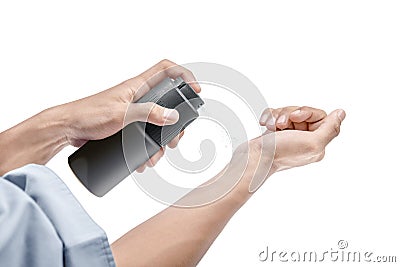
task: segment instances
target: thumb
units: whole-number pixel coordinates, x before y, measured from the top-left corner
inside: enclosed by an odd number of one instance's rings
[[[179,113],[175,109],[171,109],[165,108],[161,106],[151,102],[145,103],[131,103],[128,108],[125,119],[125,125],[136,121],[149,122],[153,124],[161,126],[173,124],[177,122],[179,118]]]
[[[339,135],[340,131],[340,127],[342,122],[346,116],[346,115],[345,111],[341,109],[337,109],[332,112],[323,120],[321,125],[320,126],[315,132],[324,142],[326,146],[329,142],[330,142],[337,136]]]

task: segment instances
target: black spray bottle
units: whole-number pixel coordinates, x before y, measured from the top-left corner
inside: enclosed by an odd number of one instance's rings
[[[101,140],[95,140],[89,141],[75,152],[69,156],[68,161],[71,168],[77,177],[87,189],[95,195],[100,197],[104,195],[135,170],[144,163],[162,147],[166,145],[186,127],[199,116],[197,110],[205,103],[188,84],[178,77],[177,79],[166,78],[153,88],[145,95],[137,101],[138,103],[153,102],[164,107],[177,110],[179,114],[179,121],[173,125],[159,126],[150,123],[136,122],[130,124],[124,127],[124,129],[109,137]]]

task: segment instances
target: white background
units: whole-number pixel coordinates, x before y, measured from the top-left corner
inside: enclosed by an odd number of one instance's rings
[[[4,130],[47,107],[77,99],[110,87],[128,78],[138,74],[163,58],[167,58],[179,63],[206,61],[227,65],[245,74],[261,89],[270,106],[303,105],[315,106],[330,111],[336,108],[343,108],[348,112],[340,136],[329,145],[325,159],[320,163],[275,174],[233,218],[203,259],[200,266],[268,266],[258,261],[258,253],[267,246],[277,250],[331,250],[340,239],[348,240],[351,250],[369,250],[381,255],[398,255],[399,242],[399,147],[398,98],[396,94],[400,87],[400,3],[396,1],[241,1],[204,1],[63,1],[1,1],[0,6],[0,82],[1,94],[0,115],[0,130]],[[93,197],[79,184],[67,166],[67,157],[75,148],[66,148],[47,165],[61,176],[88,212],[108,234],[111,242],[133,227],[166,207],[142,193],[131,179],[127,179],[102,199]]]

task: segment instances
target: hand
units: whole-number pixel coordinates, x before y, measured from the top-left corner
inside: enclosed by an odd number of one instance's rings
[[[341,123],[344,119],[346,115],[343,110],[336,110],[327,115],[325,111],[308,107],[288,107],[282,109],[272,110],[269,120],[275,122],[275,127],[282,131],[276,132],[276,148],[274,162],[274,169],[278,171],[304,165],[322,160],[325,154],[325,148],[333,139],[339,135]],[[269,125],[273,124],[270,122]],[[268,125],[268,120],[266,124]]]
[[[231,166],[238,166],[240,162],[247,160],[247,164],[244,171],[243,180],[246,181],[246,189],[248,189],[252,180],[261,183],[269,176],[275,172],[304,165],[322,160],[325,153],[325,147],[339,134],[341,123],[344,119],[346,114],[343,110],[336,110],[328,115],[322,110],[308,107],[285,107],[287,108],[271,109],[265,110],[260,119],[260,124],[267,126],[268,130],[265,134],[242,145],[235,151],[232,161]],[[274,157],[272,160],[267,150],[271,148],[270,144],[273,137],[275,134],[275,140],[276,148]],[[272,166],[270,170],[265,167],[272,161]],[[270,132],[277,130],[275,133]]]
[[[313,131],[318,128],[322,121],[327,115],[325,111],[319,109],[308,107],[289,106],[289,107],[274,109],[266,109],[263,113],[260,118],[260,125],[266,126],[269,131],[284,130],[290,129],[308,131]]]
[[[112,135],[122,129],[124,125],[137,121],[146,121],[158,125],[167,125],[176,123],[179,119],[179,115],[177,111],[173,109],[168,109],[152,103],[133,103],[136,101],[162,80],[167,77],[176,78],[180,76],[198,93],[200,92],[200,87],[195,81],[193,74],[188,70],[168,60],[163,60],[145,72],[114,87],[91,96],[57,107],[63,111],[58,113],[66,114],[69,127],[64,131],[70,145],[79,147],[89,140],[102,139]],[[147,163],[138,168],[138,172],[143,172],[146,166],[154,166],[164,153],[164,149],[162,147],[159,152],[152,156]],[[172,148],[176,146],[183,133],[181,133],[167,145]]]
[[[266,110],[262,123],[264,126],[270,116],[278,120],[281,115],[288,119],[286,124],[273,125],[281,131],[274,133],[267,133],[257,138],[243,144],[236,149],[230,163],[223,171],[207,183],[219,181],[223,183],[224,175],[228,179],[240,177],[238,184],[223,197],[212,203],[198,207],[184,208],[172,206],[143,223],[112,244],[112,250],[118,266],[179,266],[183,262],[189,266],[195,266],[233,215],[251,196],[249,184],[254,179],[263,181],[277,169],[302,165],[315,161],[313,157],[309,158],[309,155],[320,155],[327,143],[338,134],[341,122],[344,118],[344,112],[337,110],[327,116],[324,111],[308,108],[289,107],[275,110]],[[196,199],[211,191],[206,191],[200,186],[183,197]],[[276,140],[276,153],[275,158],[268,153],[271,141]],[[159,257],[159,254],[154,255],[153,251],[161,251],[163,257]],[[268,168],[272,160],[273,164],[271,172]],[[301,127],[305,130],[291,130]],[[300,109],[300,113],[294,111]]]

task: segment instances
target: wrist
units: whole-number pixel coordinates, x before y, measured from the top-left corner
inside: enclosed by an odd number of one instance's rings
[[[56,153],[66,146],[68,145],[68,138],[66,134],[67,133],[68,123],[67,116],[62,110],[59,105],[45,110],[44,110],[32,118],[36,120],[32,122],[37,124],[36,125],[32,134],[38,134],[39,138],[35,138],[36,142],[48,147]]]
[[[263,170],[249,171],[247,170],[243,172],[237,184],[229,194],[231,195],[235,202],[243,204],[251,197],[268,178],[276,172],[278,171],[278,167],[274,162],[268,170]],[[238,172],[232,172],[235,173],[240,173]]]
[[[51,108],[41,112],[38,114],[11,128],[0,134],[0,148],[4,153],[0,157],[1,166],[0,170],[1,175],[6,172],[31,163],[40,164],[45,164],[57,153],[68,144],[64,131],[65,123],[57,108]]]

